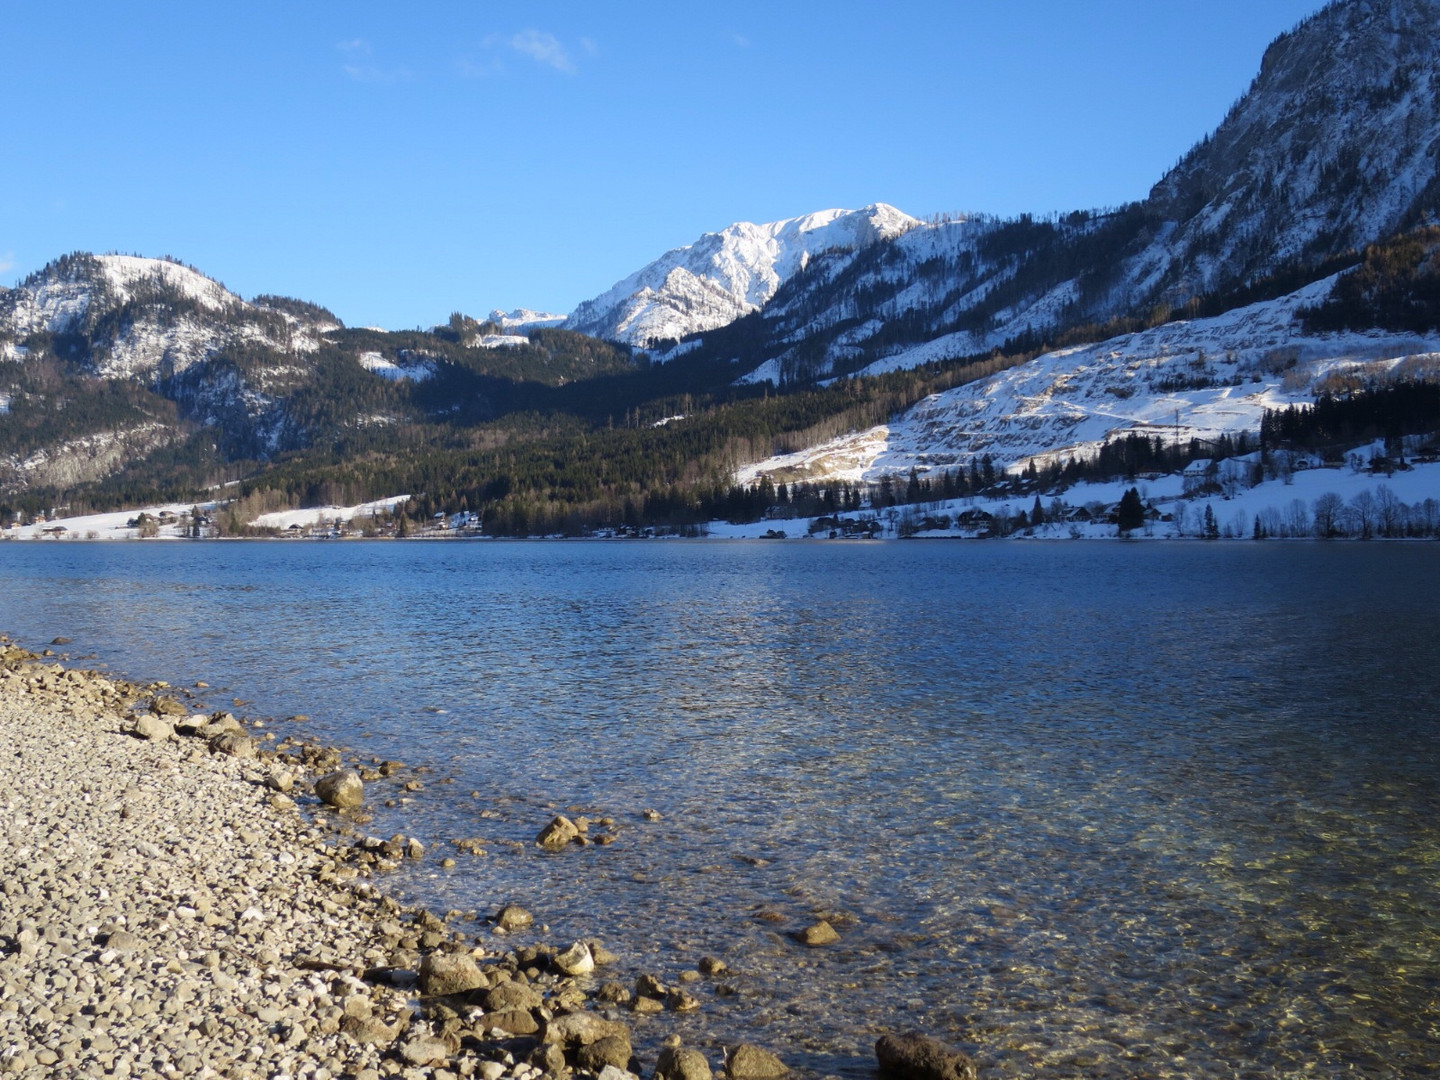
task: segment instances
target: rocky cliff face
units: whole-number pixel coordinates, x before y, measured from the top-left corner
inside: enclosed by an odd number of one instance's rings
[[[1148,208],[1163,225],[1132,271],[1137,289],[1155,283],[1168,298],[1179,299],[1268,273],[1288,263],[1315,263],[1344,250],[1358,248],[1416,224],[1440,205],[1440,5],[1434,0],[1340,0],[1272,43],[1251,88],[1213,135],[1201,142],[1151,191]]]

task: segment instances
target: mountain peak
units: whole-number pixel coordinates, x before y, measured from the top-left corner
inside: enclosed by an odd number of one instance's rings
[[[830,209],[768,223],[737,222],[718,232],[705,233],[692,244],[669,251],[597,297],[578,306],[565,325],[574,330],[641,347],[722,326],[764,305],[785,281],[805,267],[811,257],[825,251],[855,252],[871,244],[896,237],[921,223],[890,205],[876,202],[858,210]]]

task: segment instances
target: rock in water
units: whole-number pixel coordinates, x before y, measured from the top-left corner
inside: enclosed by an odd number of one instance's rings
[[[748,1043],[736,1046],[726,1058],[725,1070],[730,1080],[775,1080],[788,1074],[788,1068],[777,1056],[757,1046]]]
[[[914,1032],[900,1034],[886,1034],[876,1042],[876,1052],[881,1080],[977,1080],[977,1072],[973,1061],[965,1054],[936,1039]]]
[[[693,1049],[682,1047],[666,1047],[660,1052],[654,1074],[655,1080],[712,1080],[713,1075],[708,1062],[702,1053]]]
[[[518,905],[511,904],[504,907],[496,914],[495,919],[496,925],[507,932],[529,927],[533,922],[533,914],[526,909]]]
[[[840,940],[840,936],[827,921],[822,920],[798,932],[796,936],[799,941],[808,947],[818,947],[833,944]]]
[[[315,781],[315,794],[326,804],[339,809],[357,807],[363,804],[363,783],[358,772],[352,769],[343,769],[331,773]]]
[[[583,942],[576,942],[567,950],[552,957],[552,964],[562,974],[573,977],[592,973],[595,968],[595,960],[588,945]]]
[[[488,980],[468,954],[435,952],[429,954],[422,960],[419,972],[419,987],[423,994],[437,996],[457,994],[488,987]]]
[[[555,817],[550,824],[545,827],[537,837],[536,841],[537,845],[547,850],[556,851],[561,850],[580,836],[580,832],[576,825],[565,816],[561,815]]]

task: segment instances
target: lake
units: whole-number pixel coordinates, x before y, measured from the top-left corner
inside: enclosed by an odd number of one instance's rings
[[[671,982],[706,954],[724,959],[731,973],[693,985],[700,1013],[636,1023],[640,1043],[672,1028],[696,1043],[760,1042],[811,1073],[867,1076],[878,1031],[915,1027],[972,1050],[988,1076],[1241,1077],[1434,1075],[1440,1040],[1440,546],[1418,544],[491,542],[402,543],[52,543],[0,545],[0,628],[35,648],[62,634],[69,650],[135,679],[211,683],[205,701],[252,717],[309,714],[307,724],[269,728],[428,769],[407,802],[376,784],[374,833],[418,835],[431,853],[387,879],[402,899],[488,915],[506,901],[529,906],[557,944],[595,934],[621,957],[620,980],[648,970]],[[532,840],[554,813],[572,811],[614,818],[615,843],[547,855]],[[790,935],[823,916],[841,932],[837,945],[807,950]],[[460,854],[450,840],[481,837],[487,856]]]

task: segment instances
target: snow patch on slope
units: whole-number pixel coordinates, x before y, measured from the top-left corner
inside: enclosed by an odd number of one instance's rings
[[[1328,295],[1334,278],[1317,282],[1284,298],[1244,307],[1210,319],[1172,323],[1095,344],[1056,351],[999,374],[925,398],[889,424],[844,436],[796,454],[775,457],[740,470],[736,479],[747,484],[767,475],[776,483],[798,480],[876,480],[883,476],[966,467],[972,459],[989,454],[998,469],[1092,454],[1103,442],[1132,432],[1181,442],[1257,430],[1264,410],[1312,402],[1316,385],[1330,374],[1358,370],[1381,375],[1407,363],[1422,368],[1440,360],[1440,335],[1421,336],[1380,332],[1309,335],[1302,328],[1296,312]]]
[[[405,354],[397,359],[403,361],[399,363],[386,358],[378,351],[368,351],[358,355],[357,360],[361,367],[387,380],[421,382],[435,376],[436,370],[435,363],[427,358]]]

